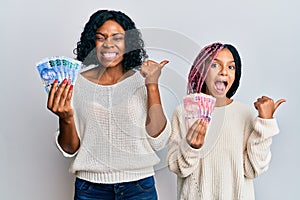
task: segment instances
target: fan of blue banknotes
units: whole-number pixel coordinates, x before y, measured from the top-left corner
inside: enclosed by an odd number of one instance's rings
[[[81,68],[81,62],[77,60],[63,56],[54,56],[52,57],[45,58],[40,61],[40,62],[36,63],[36,66],[43,84],[47,93],[49,93],[51,86],[51,85],[57,78],[59,85],[66,77],[66,79],[71,80],[72,84],[74,84],[79,72]]]

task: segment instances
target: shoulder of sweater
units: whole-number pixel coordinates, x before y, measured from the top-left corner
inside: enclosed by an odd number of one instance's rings
[[[173,112],[173,115],[180,115],[184,113],[184,108],[183,104],[180,104],[176,106]]]
[[[244,103],[236,100],[235,99],[232,103],[232,109],[237,109],[241,111],[243,110],[246,111],[250,111],[252,110],[250,106],[250,105]]]
[[[241,102],[239,101],[234,101],[233,104],[234,102],[233,106],[232,106],[235,112],[239,112],[242,115],[248,116],[249,118],[254,119],[255,114],[255,110],[253,106],[253,108],[249,105]]]

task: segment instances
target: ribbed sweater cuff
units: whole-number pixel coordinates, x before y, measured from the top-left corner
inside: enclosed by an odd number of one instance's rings
[[[158,137],[155,138],[150,136],[147,133],[147,137],[150,144],[155,151],[157,151],[163,149],[166,145],[168,141],[171,131],[171,126],[169,121],[168,118],[166,124],[165,128]]]
[[[254,122],[254,127],[255,131],[259,133],[264,138],[268,138],[273,136],[279,133],[279,130],[276,119],[275,118],[269,119],[265,119],[258,117],[257,116]]]
[[[186,140],[187,139],[182,139],[180,147],[181,148],[181,152],[185,159],[200,159],[198,158],[203,157],[203,153],[201,147],[200,149],[196,149],[190,146]]]

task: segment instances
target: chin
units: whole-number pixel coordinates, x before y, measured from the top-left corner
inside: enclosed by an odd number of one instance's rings
[[[215,92],[217,93],[209,94],[213,96],[214,96],[214,97],[219,99],[226,98],[226,93],[222,93],[222,94]]]
[[[112,68],[120,65],[120,62],[114,61],[109,62],[107,61],[103,62],[103,61],[98,62],[102,65],[101,66],[105,67],[106,68]]]

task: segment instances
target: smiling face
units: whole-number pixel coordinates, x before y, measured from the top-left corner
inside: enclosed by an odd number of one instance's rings
[[[120,25],[116,22],[113,20],[108,20],[100,26],[96,31],[96,42],[97,57],[99,62],[105,67],[118,67],[122,68],[123,54],[124,56],[125,50],[125,32],[121,25]]]
[[[210,69],[207,75],[207,77],[205,81],[207,87],[206,89],[208,94],[212,95],[213,96],[218,100],[227,100],[226,94],[232,85],[234,81],[235,77],[235,73],[236,69],[234,59],[232,53],[226,48],[225,48],[221,50],[213,61]]]

